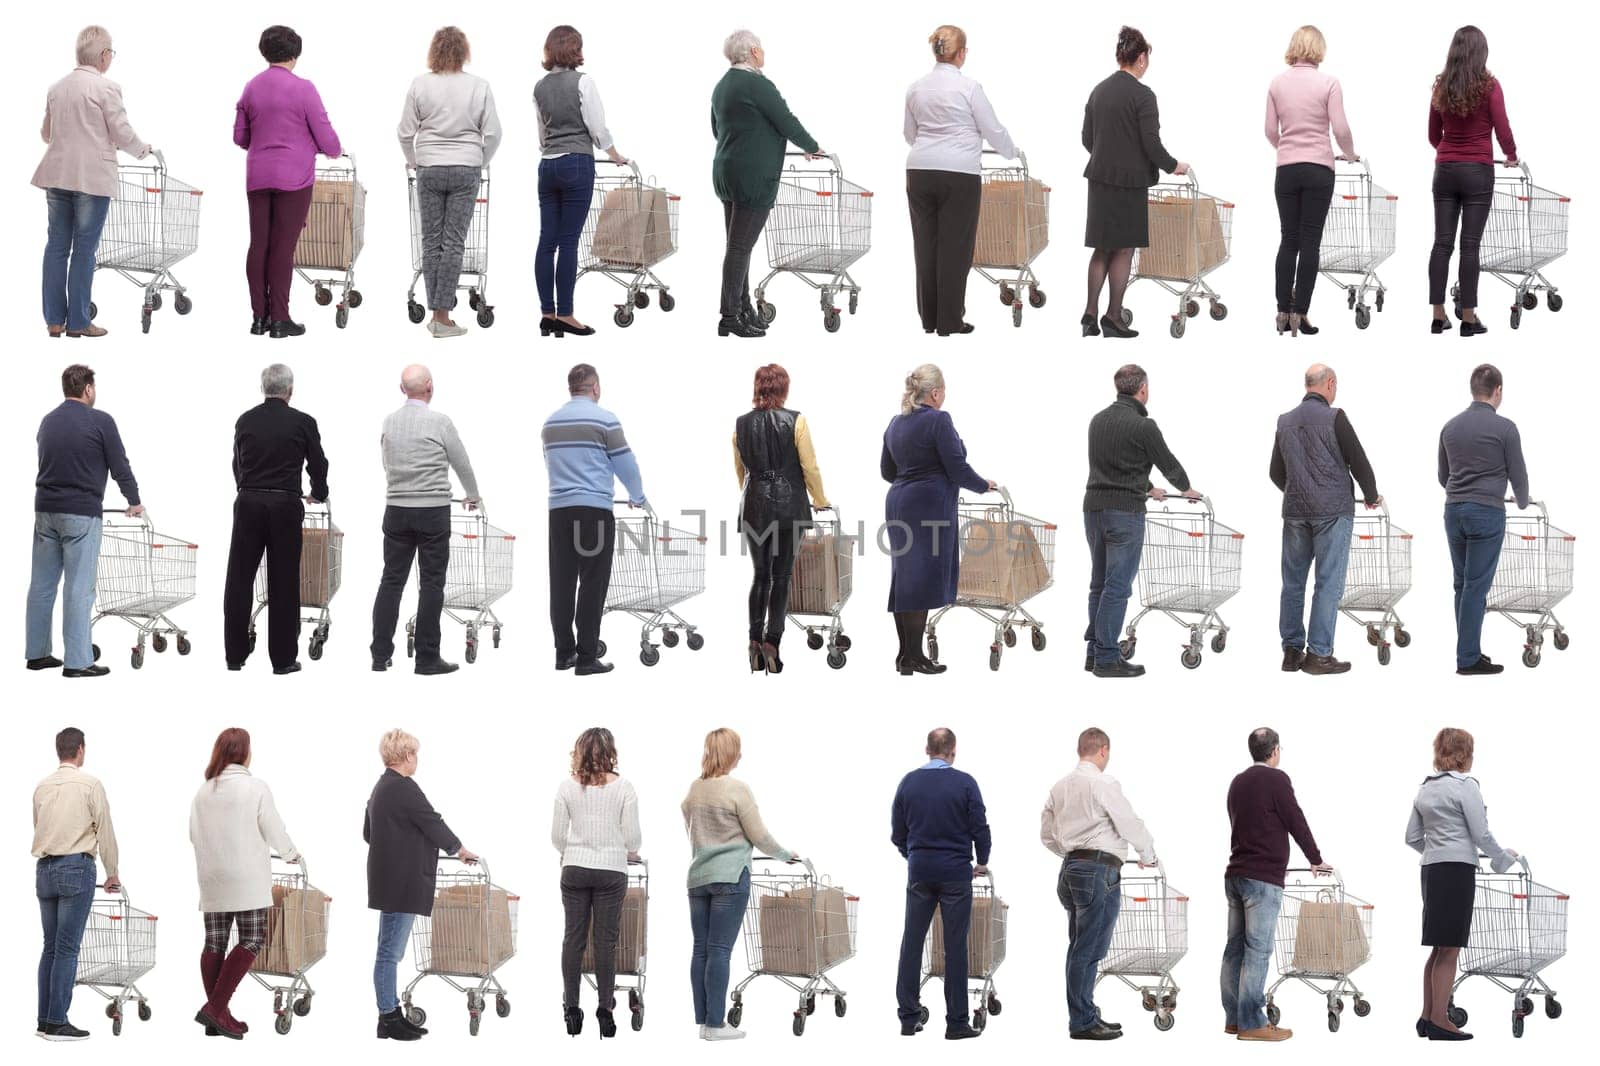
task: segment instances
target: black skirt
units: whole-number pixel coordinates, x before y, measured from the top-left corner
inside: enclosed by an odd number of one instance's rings
[[[1444,862],[1421,866],[1421,883],[1423,899],[1422,946],[1464,948],[1468,944],[1474,905],[1476,865],[1457,862]]]
[[[1085,247],[1102,249],[1141,248],[1149,246],[1148,225],[1148,190],[1144,188],[1116,186],[1089,180]]]

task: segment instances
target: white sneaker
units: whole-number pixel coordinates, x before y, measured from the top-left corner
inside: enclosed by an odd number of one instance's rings
[[[731,1026],[725,1025],[719,1028],[707,1026],[704,1031],[703,1039],[710,1041],[740,1040],[746,1037],[746,1032]]]
[[[436,320],[429,320],[428,329],[431,335],[437,339],[462,336],[468,332],[464,326],[443,323]]]
[[[703,1024],[698,1026],[698,1038],[704,1040],[706,1037],[707,1026]]]

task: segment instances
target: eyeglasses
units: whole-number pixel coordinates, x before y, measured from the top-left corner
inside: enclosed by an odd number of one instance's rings
[[[114,49],[107,48],[103,50],[102,54],[114,59],[117,53]]]

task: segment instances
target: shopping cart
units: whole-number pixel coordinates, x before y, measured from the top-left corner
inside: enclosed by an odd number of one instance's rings
[[[1046,304],[1046,297],[1030,264],[1048,246],[1049,232],[1048,219],[1050,187],[1030,176],[1026,155],[1018,149],[1016,166],[983,167],[980,215],[972,269],[986,281],[997,285],[1001,303],[1010,308],[1015,327],[1022,325],[1024,286],[1029,305],[1038,310]],[[998,157],[998,153],[986,149],[983,157]]]
[[[809,1017],[816,1012],[817,996],[833,996],[835,1017],[843,1018],[847,1011],[846,993],[828,976],[832,969],[855,955],[859,898],[832,884],[827,877],[818,878],[810,860],[801,860],[805,873],[799,876],[781,867],[787,865],[769,857],[755,856],[750,878],[752,901],[745,911],[744,936],[750,972],[733,988],[726,1022],[735,1029],[742,1023],[744,990],[758,977],[771,976],[798,994],[798,1004],[793,1013],[792,1033],[802,1037]]]
[[[331,601],[338,591],[342,580],[342,551],[344,534],[332,521],[330,505],[323,503],[306,505],[302,525],[299,595],[302,625],[309,624],[314,628],[308,646],[308,655],[313,661],[320,660],[331,631]],[[255,579],[256,604],[250,618],[248,651],[254,652],[257,640],[257,619],[268,605],[266,560],[264,554]]]
[[[1133,659],[1137,644],[1136,628],[1147,614],[1158,613],[1189,630],[1189,640],[1180,655],[1184,668],[1195,669],[1201,664],[1205,634],[1211,631],[1210,649],[1219,655],[1225,650],[1229,628],[1218,613],[1220,606],[1239,592],[1243,534],[1216,521],[1210,497],[1190,498],[1169,494],[1157,510],[1145,510],[1145,538],[1138,571],[1141,610],[1126,627],[1126,636],[1119,644],[1123,660]],[[1173,511],[1173,503],[1202,509]]]
[[[632,1031],[641,1031],[644,1025],[649,887],[648,862],[640,859],[629,861],[628,883],[622,905],[616,949],[615,990],[627,991]],[[590,940],[582,959],[582,971],[590,987],[599,991],[594,978],[595,962],[592,926]],[[615,1010],[616,999],[613,993],[609,1009]]]
[[[1480,244],[1480,269],[1483,274],[1492,275],[1514,289],[1514,300],[1510,308],[1510,328],[1519,329],[1523,311],[1537,309],[1540,291],[1546,292],[1546,306],[1553,312],[1560,312],[1564,302],[1556,287],[1547,280],[1541,270],[1566,254],[1570,198],[1533,184],[1527,163],[1520,162],[1514,175],[1497,178],[1489,216]],[[1457,318],[1462,317],[1458,283],[1451,292]]]
[[[1124,865],[1138,868],[1136,873],[1122,875],[1120,887],[1121,902],[1108,953],[1099,965],[1097,982],[1111,976],[1140,995],[1142,1008],[1152,1013],[1156,1029],[1165,1033],[1173,1028],[1180,989],[1171,972],[1187,953],[1187,921],[1188,897],[1168,883],[1163,866],[1158,863],[1152,873],[1146,873],[1134,860]]]
[[[1487,609],[1499,614],[1525,631],[1522,663],[1531,669],[1540,665],[1545,631],[1553,631],[1552,642],[1558,651],[1567,650],[1570,638],[1552,609],[1572,592],[1575,536],[1551,525],[1545,503],[1536,500],[1530,505],[1538,509],[1537,516],[1507,515],[1502,550],[1486,603]]]
[[[1369,328],[1372,310],[1383,311],[1386,289],[1376,271],[1395,251],[1397,197],[1373,182],[1367,158],[1349,159],[1340,156],[1340,161],[1351,164],[1358,169],[1338,174],[1320,248],[1320,273],[1346,293],[1347,307],[1353,311],[1358,329]]]
[[[996,486],[1003,502],[999,505],[967,500],[958,500],[958,534],[960,538],[960,574],[955,602],[932,613],[926,625],[927,657],[938,660],[937,624],[952,608],[969,608],[994,626],[989,658],[990,670],[999,670],[1003,649],[1017,646],[1016,628],[1031,629],[1031,645],[1036,652],[1047,647],[1042,623],[1023,605],[1052,585],[1056,525],[1015,511],[1010,493],[1004,486]]]
[[[639,517],[625,515],[617,517],[613,566],[603,612],[624,614],[641,623],[639,660],[647,667],[656,665],[660,658],[659,648],[650,638],[659,631],[661,644],[671,649],[679,643],[681,629],[684,641],[691,651],[699,651],[705,643],[702,633],[676,613],[675,606],[704,591],[706,537],[672,529],[669,523],[661,523],[648,503]],[[605,656],[607,645],[602,639],[597,652]]]
[[[860,289],[848,269],[871,249],[871,192],[845,179],[838,156],[828,155],[824,169],[805,169],[792,162],[780,175],[776,201],[766,226],[770,272],[755,289],[756,310],[764,324],[770,324],[777,316],[776,304],[765,299],[767,287],[779,273],[791,273],[819,292],[825,330],[836,333],[841,324],[840,309],[833,304],[835,294],[847,291],[849,314],[856,314]],[[785,153],[791,157],[802,157],[804,153]]]
[[[836,507],[816,508],[818,514],[826,510],[832,517],[815,519],[799,538],[791,581],[787,615],[789,622],[805,632],[807,645],[812,651],[827,647],[827,664],[834,669],[843,669],[852,641],[843,631],[841,613],[851,594],[853,583],[853,558],[859,539],[845,534]],[[821,622],[802,621],[802,616],[820,618]]]
[[[152,970],[156,963],[156,916],[132,907],[125,886],[116,892],[106,891],[103,885],[98,885],[79,950],[75,985],[88,988],[106,1000],[105,1014],[111,1020],[113,1036],[121,1036],[126,1005],[136,1003],[135,1012],[140,1021],[149,1021],[153,1013],[145,995],[135,983]]]
[[[490,991],[495,995],[495,1015],[505,1019],[512,1009],[507,991],[496,976],[496,971],[515,954],[519,897],[493,884],[488,866],[481,858],[471,865],[449,856],[440,858],[432,916],[417,916],[413,926],[413,946],[418,973],[403,990],[400,1004],[411,1024],[422,1026],[428,1013],[413,1003],[414,988],[427,976],[437,976],[454,991],[466,993],[470,1035],[477,1036]]]
[[[658,291],[657,304],[664,313],[672,311],[676,303],[668,287],[652,269],[677,251],[680,196],[656,185],[654,176],[644,180],[635,162],[610,163],[619,169],[614,173],[597,174],[590,208],[581,237],[577,278],[593,273],[607,278],[624,288],[624,301],[616,305],[612,321],[622,329],[632,325],[635,309],[646,309],[650,303],[649,289]],[[611,161],[597,158],[597,166]]]
[[[163,292],[174,292],[173,309],[181,316],[192,311],[192,300],[171,269],[197,250],[202,191],[170,176],[162,152],[153,150],[154,165],[119,165],[117,187],[111,201],[96,254],[96,270],[111,270],[143,290],[141,330],[148,334],[154,312],[163,307]],[[91,300],[88,316],[95,319],[99,308]]]
[[[480,504],[468,509],[464,500],[453,500],[458,509],[451,516],[451,531],[444,597],[444,613],[466,628],[465,658],[469,664],[477,660],[481,631],[490,629],[492,647],[499,648],[501,636],[501,623],[491,606],[511,590],[515,536],[488,523],[486,512]],[[407,623],[407,657],[414,656],[416,619],[414,615]]]
[[[1172,316],[1169,331],[1173,339],[1184,336],[1187,319],[1199,315],[1201,297],[1209,301],[1210,318],[1219,321],[1227,317],[1228,310],[1205,278],[1231,258],[1231,227],[1234,204],[1202,194],[1192,167],[1180,180],[1153,186],[1149,201],[1149,246],[1136,250],[1130,281],[1148,279],[1177,298],[1177,313]],[[1123,326],[1131,325],[1134,316],[1126,306],[1120,314]]]
[[[1343,595],[1338,610],[1354,623],[1365,627],[1367,642],[1376,648],[1378,663],[1388,665],[1391,660],[1391,631],[1394,646],[1407,647],[1412,639],[1396,609],[1397,604],[1412,587],[1411,551],[1412,535],[1392,523],[1387,504],[1380,501],[1377,514],[1355,513]]]
[[[96,611],[90,627],[107,617],[122,619],[133,627],[138,637],[129,659],[134,670],[142,668],[146,642],[159,654],[167,649],[169,636],[174,637],[179,656],[187,656],[192,648],[186,632],[167,616],[171,610],[195,598],[197,545],[182,538],[164,536],[155,530],[147,513],[124,522],[124,511],[105,511],[95,582]],[[97,661],[101,654],[97,644],[92,650]]]
[[[972,885],[971,918],[968,935],[968,994],[977,1003],[971,1014],[970,1027],[981,1032],[986,1027],[989,1017],[1000,1015],[1003,1006],[995,989],[994,975],[1005,959],[1007,944],[1008,905],[996,895],[992,873],[987,872]],[[941,912],[936,912],[924,946],[924,959],[920,987],[925,987],[935,977],[945,980],[946,946]],[[920,1021],[926,1025],[932,1014],[925,1004],[920,1011]]]
[[[1284,887],[1275,936],[1279,978],[1266,990],[1265,1005],[1268,1022],[1276,1027],[1282,1014],[1274,999],[1279,986],[1294,980],[1325,998],[1329,1032],[1338,1032],[1346,998],[1350,998],[1355,1015],[1364,1019],[1372,1008],[1350,977],[1370,957],[1373,905],[1347,893],[1338,871],[1333,871],[1327,884],[1315,883],[1317,875],[1307,867],[1285,871],[1297,876]]]
[[[307,220],[298,240],[293,264],[300,278],[313,286],[315,301],[320,307],[335,303],[334,289],[341,290],[335,311],[335,323],[338,328],[346,328],[350,311],[362,305],[362,294],[354,288],[354,265],[363,248],[366,190],[359,180],[354,157],[346,153],[331,165],[317,168]]]
[[[1482,976],[1513,997],[1512,1035],[1521,1038],[1525,1019],[1534,1014],[1533,996],[1543,996],[1545,1016],[1553,1021],[1561,1016],[1562,1006],[1542,972],[1566,954],[1568,895],[1533,881],[1527,861],[1524,856],[1518,860],[1520,869],[1500,875],[1483,866],[1477,871],[1473,914],[1468,944],[1459,957],[1460,973],[1453,987],[1448,1018],[1459,1028],[1468,1022],[1468,1012],[1455,1004],[1454,993],[1472,976]]]
[[[272,857],[273,905],[269,912],[268,938],[251,967],[250,975],[260,986],[273,993],[274,1029],[280,1035],[289,1035],[295,1017],[306,1017],[311,1010],[314,991],[306,975],[308,970],[325,956],[327,944],[327,911],[332,899],[311,885],[303,857],[290,864],[274,853]]]
[[[484,329],[494,325],[494,309],[487,301],[490,170],[486,167],[481,170],[479,187],[465,240],[458,289],[467,291],[469,308],[476,313],[477,324]],[[429,311],[415,298],[423,271],[422,233],[416,170],[408,167],[407,172],[413,278],[408,292],[407,313],[412,324],[421,324]]]

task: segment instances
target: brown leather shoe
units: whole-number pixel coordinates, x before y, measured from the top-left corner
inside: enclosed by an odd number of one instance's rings
[[[1238,1032],[1237,1039],[1241,1041],[1266,1042],[1280,1042],[1291,1038],[1293,1034],[1292,1030],[1269,1024],[1265,1027],[1251,1030],[1242,1030]]]
[[[82,330],[75,331],[70,329],[65,331],[65,336],[72,338],[86,337],[89,338],[96,338],[105,336],[109,332],[105,328],[91,323],[89,326]]]
[[[1349,671],[1351,667],[1350,662],[1337,660],[1332,654],[1324,656],[1315,654],[1308,651],[1302,660],[1300,668],[1301,673],[1312,675],[1318,675],[1341,674]]]
[[[49,324],[47,327],[49,337],[54,338],[59,338],[65,333],[65,325]]]
[[[1225,1035],[1233,1036],[1237,1036],[1239,1032],[1238,1026],[1234,1024],[1226,1024],[1224,1028]]]

